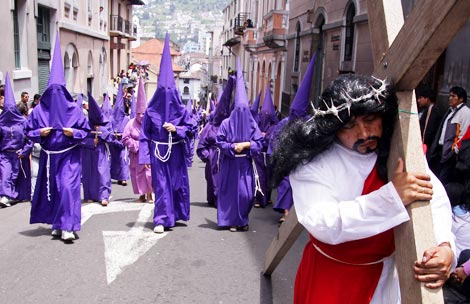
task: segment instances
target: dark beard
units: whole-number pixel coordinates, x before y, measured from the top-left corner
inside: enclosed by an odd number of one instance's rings
[[[366,154],[376,151],[378,146],[374,149],[368,147],[365,152],[360,152],[358,149],[359,146],[369,140],[374,140],[378,142],[380,138],[379,136],[370,136],[365,139],[360,139],[356,141],[353,145],[352,149],[357,152],[362,154]]]

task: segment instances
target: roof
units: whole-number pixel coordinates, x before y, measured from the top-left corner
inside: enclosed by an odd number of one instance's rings
[[[137,53],[142,54],[157,54],[161,55],[163,53],[164,41],[156,38],[147,41],[143,43],[139,46],[135,48],[132,49],[132,53],[135,54]],[[172,57],[176,56],[180,56],[179,52],[172,48],[170,52]]]
[[[132,49],[132,56],[136,59],[135,62],[144,61],[148,61],[153,70],[158,71],[160,65],[162,53],[163,51],[164,41],[159,39],[154,38],[145,42],[138,47]],[[172,66],[175,73],[181,72],[186,70],[173,62]],[[180,56],[180,53],[172,48],[170,51],[172,58]]]

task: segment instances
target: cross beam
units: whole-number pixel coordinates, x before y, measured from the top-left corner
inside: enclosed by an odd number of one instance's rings
[[[410,171],[425,172],[425,165],[422,153],[417,115],[409,114],[417,112],[413,90],[470,16],[470,0],[451,0],[441,1],[419,0],[404,23],[400,0],[367,0],[369,21],[375,67],[374,76],[381,78],[387,78],[396,84],[401,111],[392,142],[393,149],[389,158],[389,168],[395,168],[396,160],[399,156],[404,157],[406,169]],[[412,267],[414,261],[420,258],[424,249],[435,245],[432,227],[432,220],[429,202],[415,202],[408,209],[411,220],[395,229],[397,265],[399,273],[402,298],[402,303],[442,303],[442,292],[425,288],[414,279]],[[294,210],[292,210],[279,230],[278,236],[273,240],[265,256],[265,274],[270,276],[299,235],[299,224]]]

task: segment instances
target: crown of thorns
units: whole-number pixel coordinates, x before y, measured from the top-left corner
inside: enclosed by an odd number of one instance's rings
[[[325,105],[327,109],[326,110],[322,110],[315,108],[313,102],[310,102],[313,112],[313,114],[309,121],[319,116],[332,115],[336,117],[339,121],[343,122],[341,118],[339,117],[339,113],[344,110],[348,110],[348,114],[350,117],[350,110],[353,104],[355,104],[373,98],[378,101],[379,104],[383,103],[380,98],[385,98],[384,92],[387,85],[386,80],[382,80],[372,76],[376,80],[380,83],[380,87],[376,88],[370,83],[371,91],[367,94],[363,95],[356,98],[351,97],[345,90],[342,90],[341,97],[347,101],[339,106],[335,106],[333,101],[334,100],[330,99],[330,106],[325,99],[321,98],[320,99]]]

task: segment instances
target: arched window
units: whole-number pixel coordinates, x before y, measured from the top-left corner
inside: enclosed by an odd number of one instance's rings
[[[347,9],[346,18],[345,36],[344,53],[344,61],[351,61],[352,59],[353,54],[354,38],[355,26],[353,22],[353,19],[356,13],[355,5],[351,2]]]
[[[79,60],[77,50],[73,43],[69,43],[66,47],[64,58],[64,72],[67,89],[71,92],[74,92],[75,88],[75,82],[77,78],[78,74]]]
[[[298,72],[299,71],[300,55],[300,33],[301,31],[300,22],[297,22],[296,29],[295,47],[294,60],[294,72]]]
[[[185,86],[183,89],[183,94],[187,95],[188,93],[189,95],[189,87]]]
[[[88,54],[88,63],[87,70],[88,76],[92,76],[93,74],[93,58],[91,50],[90,50]]]

